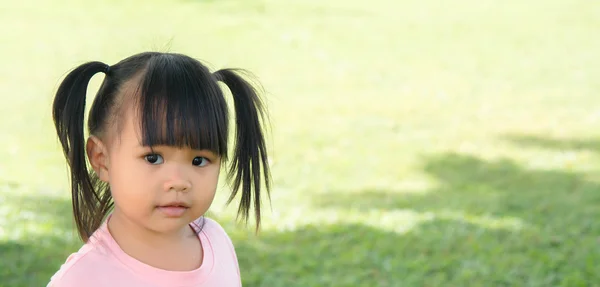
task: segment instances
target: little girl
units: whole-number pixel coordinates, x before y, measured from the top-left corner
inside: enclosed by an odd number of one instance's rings
[[[78,252],[70,255],[47,285],[52,287],[83,286],[95,287],[180,286],[241,286],[240,272],[235,251],[230,238],[218,223],[203,216],[213,201],[222,164],[228,159],[229,111],[219,82],[224,83],[232,92],[236,122],[235,144],[228,175],[233,184],[228,204],[242,188],[238,214],[247,221],[252,204],[258,229],[260,222],[261,182],[269,190],[270,177],[262,125],[264,113],[262,104],[254,88],[233,70],[225,69],[212,73],[197,60],[181,54],[147,52],[131,56],[112,66],[99,62],[89,62],[78,67],[68,74],[58,89],[53,106],[53,120],[70,169],[73,212],[79,234],[84,244]],[[89,137],[84,139],[84,118],[87,85],[91,78],[100,71],[106,75],[91,107],[87,123]]]

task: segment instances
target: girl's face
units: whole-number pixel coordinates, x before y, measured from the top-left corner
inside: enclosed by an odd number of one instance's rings
[[[151,149],[141,145],[141,132],[134,123],[138,123],[140,118],[134,117],[133,109],[128,109],[121,120],[122,128],[119,135],[108,142],[106,172],[99,177],[109,183],[115,204],[115,210],[113,215],[155,232],[164,233],[176,232],[198,218],[205,214],[214,199],[220,168],[220,157],[209,151],[197,150],[165,146],[156,146]]]

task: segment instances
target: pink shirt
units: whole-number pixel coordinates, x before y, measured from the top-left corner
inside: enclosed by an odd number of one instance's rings
[[[82,286],[93,287],[117,287],[121,286],[134,287],[156,287],[215,286],[224,287],[242,286],[237,258],[232,242],[222,227],[212,219],[206,218],[199,236],[203,249],[203,263],[198,269],[191,271],[168,271],[156,268],[143,263],[126,254],[119,246],[109,232],[105,222],[79,251],[70,255],[60,269],[51,279],[47,287],[78,287]],[[190,225],[197,231],[202,223],[201,218]]]

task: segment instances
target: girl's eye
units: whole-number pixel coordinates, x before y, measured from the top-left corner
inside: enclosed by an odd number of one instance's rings
[[[195,157],[193,160],[192,164],[196,166],[206,166],[204,165],[208,164],[208,159],[203,157]]]
[[[160,164],[164,162],[163,157],[157,154],[150,154],[145,156],[145,160],[151,164],[155,165],[156,164]]]

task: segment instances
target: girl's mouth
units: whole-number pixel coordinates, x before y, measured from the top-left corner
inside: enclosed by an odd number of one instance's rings
[[[166,206],[159,206],[156,208],[166,216],[169,217],[179,217],[183,216],[186,211],[189,208],[181,205],[168,205]]]

